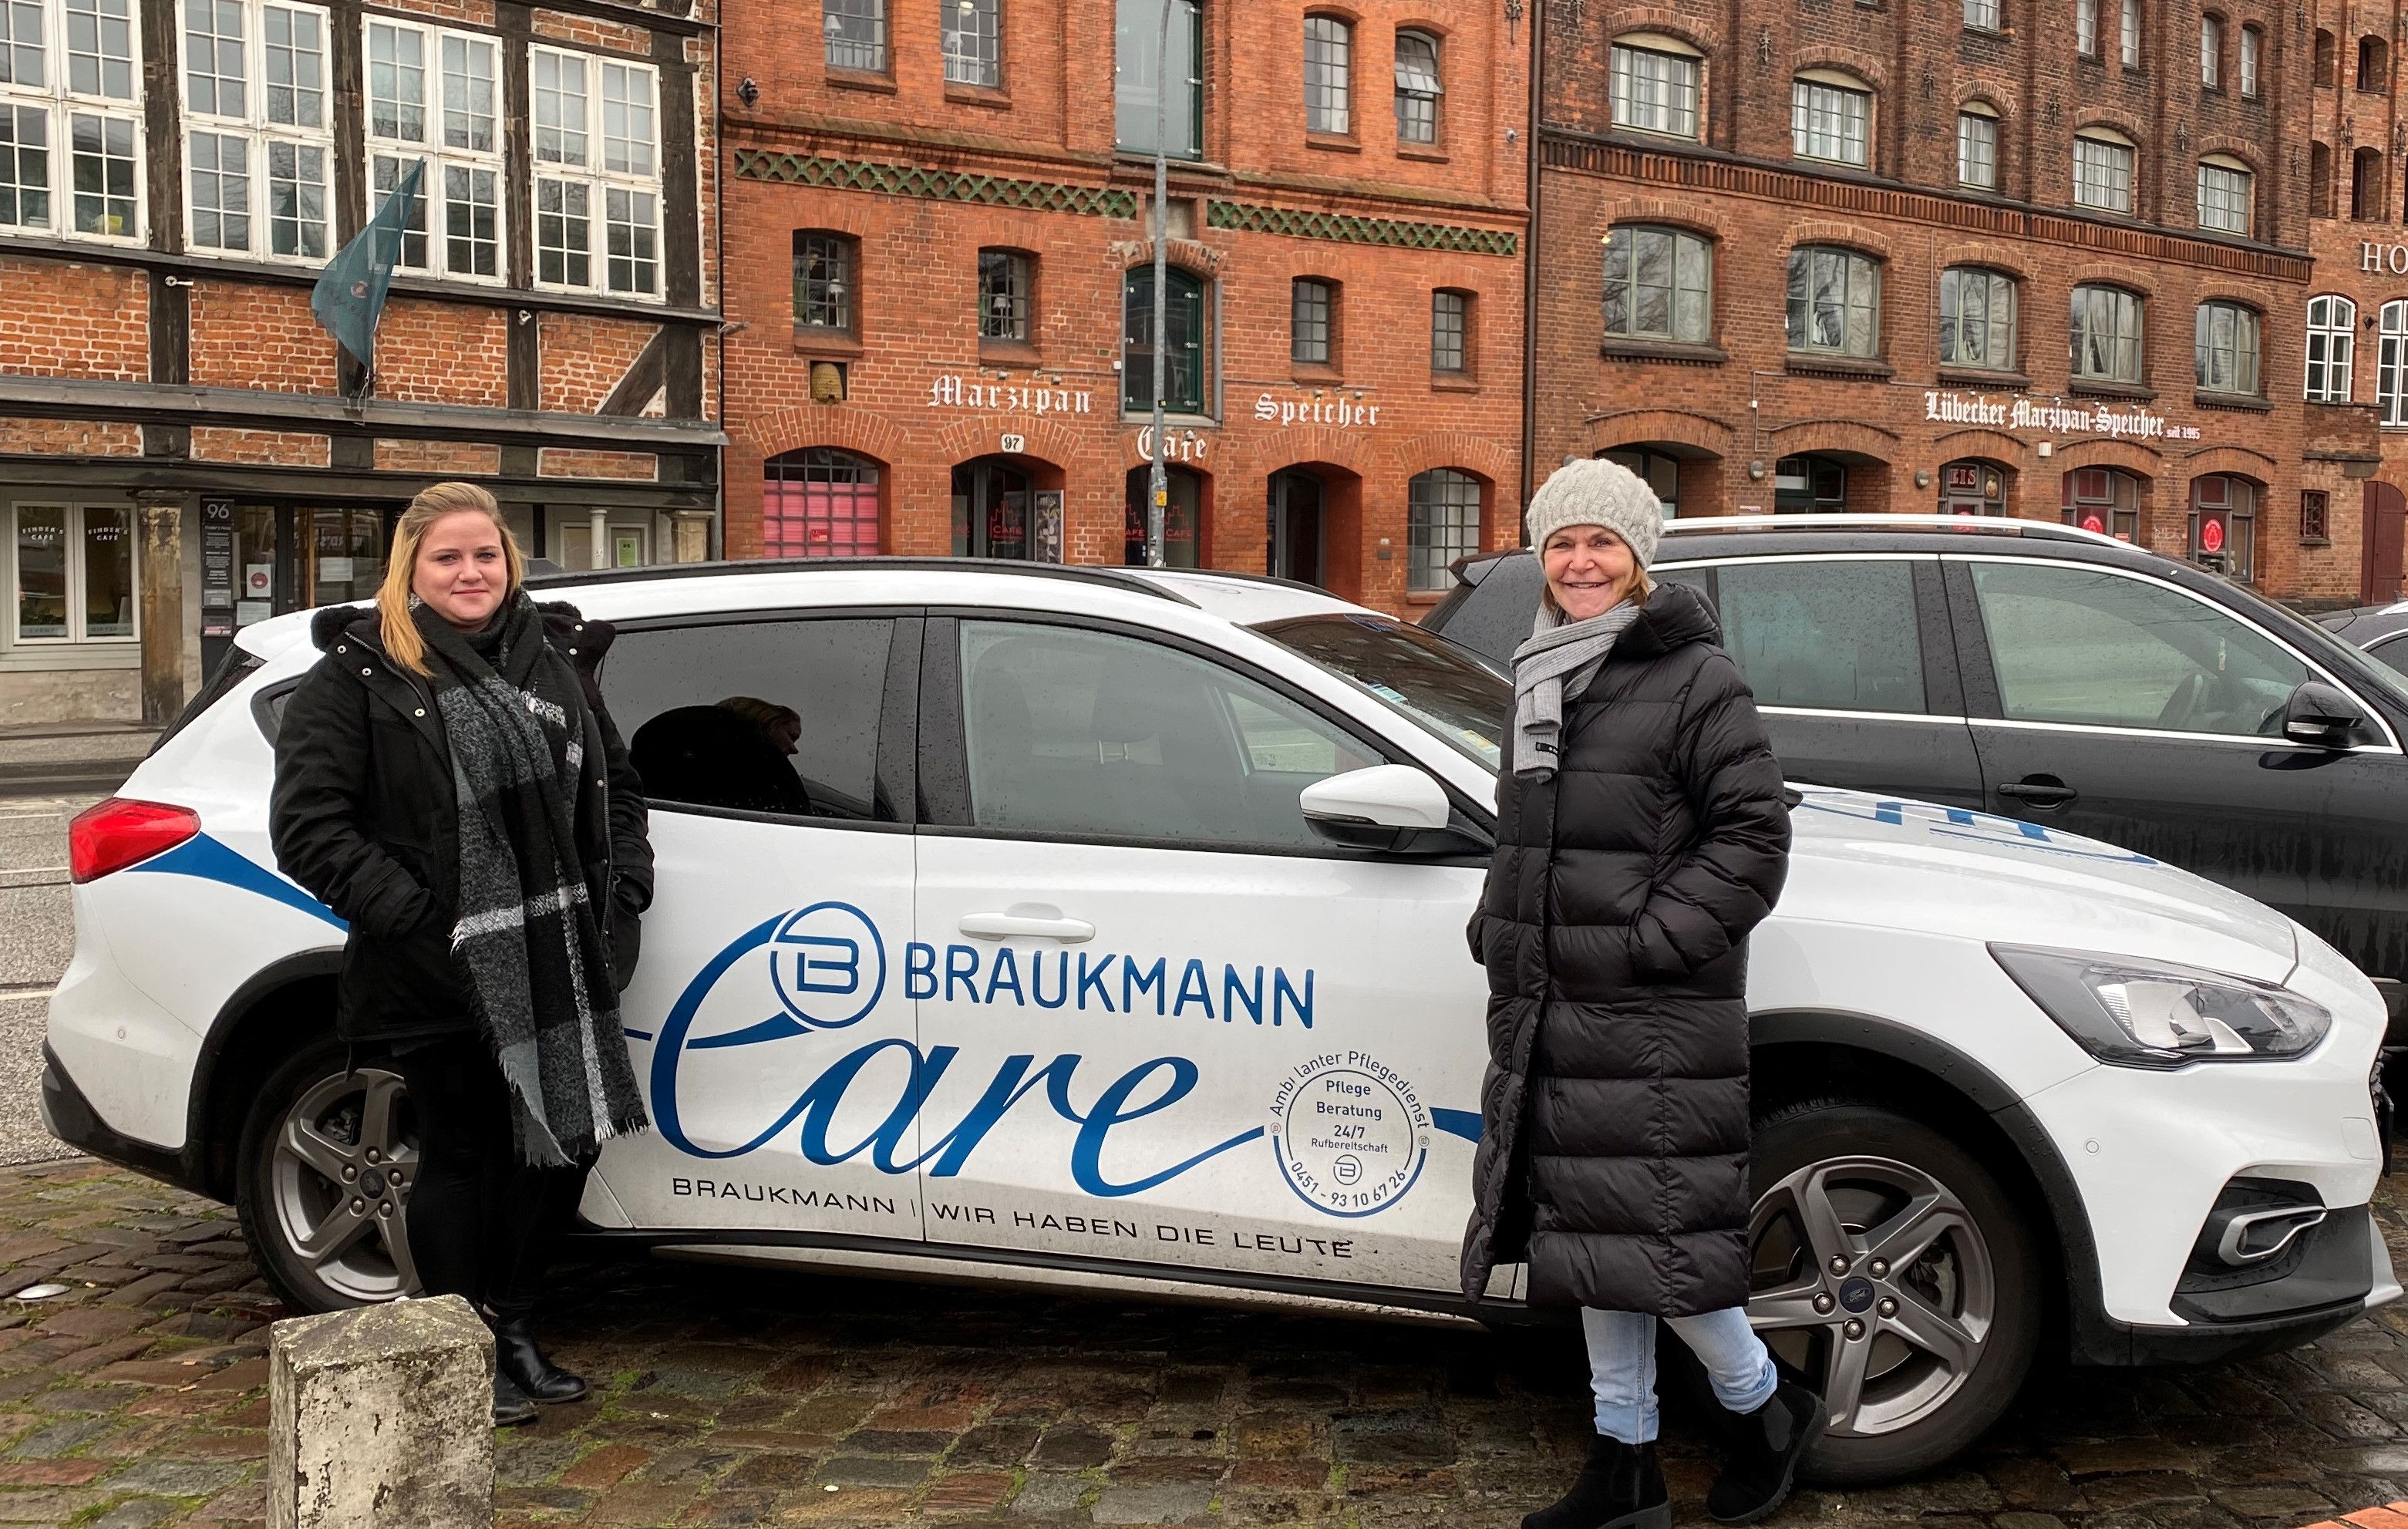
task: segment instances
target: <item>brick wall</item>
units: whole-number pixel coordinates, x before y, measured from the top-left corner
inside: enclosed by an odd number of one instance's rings
[[[507,308],[396,298],[387,304],[376,337],[377,396],[402,402],[447,403],[502,407],[508,404],[508,332],[511,312]]]
[[[148,288],[142,272],[133,268],[0,259],[0,372],[137,380],[149,376]]]
[[[544,314],[538,319],[539,405],[542,409],[591,414],[597,411],[659,329],[659,325],[576,314]]]
[[[379,438],[373,442],[373,459],[376,471],[408,473],[440,478],[469,478],[496,475],[500,470],[500,449],[496,446],[465,442]]]
[[[643,29],[574,14],[537,8],[532,15],[532,30],[538,36],[596,49],[650,57],[652,44],[650,34]]]
[[[190,376],[195,385],[250,388],[266,392],[331,394],[337,391],[336,343],[314,321],[308,288],[268,286],[204,278],[193,289]]]
[[[325,467],[329,460],[329,440],[322,434],[278,432],[236,428],[195,427],[192,433],[192,456],[197,460],[241,464],[310,467]]]
[[[546,447],[538,452],[538,474],[547,478],[577,478],[651,481],[658,477],[658,457],[650,453],[604,451]]]
[[[97,456],[140,456],[142,449],[140,427],[129,424],[84,421],[0,418],[0,454]]]

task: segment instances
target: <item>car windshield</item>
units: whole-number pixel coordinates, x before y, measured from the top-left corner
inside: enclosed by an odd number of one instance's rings
[[[1463,650],[1411,624],[1368,611],[1289,618],[1254,628],[1321,666],[1351,681],[1493,770],[1499,765],[1501,741],[1512,701],[1512,686],[1504,677]]]

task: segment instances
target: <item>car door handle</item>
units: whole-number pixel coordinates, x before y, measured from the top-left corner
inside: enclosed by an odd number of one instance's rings
[[[957,926],[962,934],[983,939],[1001,939],[1015,936],[1055,938],[1068,944],[1092,940],[1097,932],[1092,923],[1061,916],[1058,909],[1041,905],[1017,905],[1004,912],[968,913],[962,916]]]
[[[2028,803],[2036,807],[2044,808],[2062,806],[2075,800],[2079,794],[2076,790],[2057,780],[2042,778],[2036,778],[2019,782],[2001,783],[1996,789],[2000,796]]]

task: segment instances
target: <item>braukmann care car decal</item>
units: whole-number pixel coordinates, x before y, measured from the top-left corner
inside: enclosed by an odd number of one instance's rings
[[[989,1143],[1018,1107],[1043,1110],[1073,1129],[1065,1168],[1080,1193],[1105,1201],[1138,1195],[1268,1136],[1278,1174],[1301,1201],[1328,1216],[1360,1218],[1392,1207],[1411,1190],[1426,1162],[1433,1129],[1476,1138],[1476,1114],[1426,1108],[1411,1081],[1363,1050],[1319,1050],[1279,1082],[1267,1122],[1205,1141],[1150,1129],[1148,1144],[1174,1138],[1178,1145],[1138,1167],[1107,1166],[1107,1150],[1140,1122],[1175,1119],[1179,1107],[1211,1083],[1197,1059],[1171,1051],[1111,1072],[1079,1052],[1005,1051],[966,1111],[931,1120],[928,1103],[948,1077],[971,1066],[961,1047],[895,1036],[846,1036],[878,1007],[891,980],[911,1000],[977,1005],[992,1013],[1005,1039],[1011,1011],[1040,1010],[1311,1031],[1316,1020],[1317,972],[1194,956],[903,943],[899,972],[877,922],[853,904],[828,899],[761,922],[728,943],[684,986],[657,1034],[630,1028],[630,1037],[652,1043],[648,1076],[653,1123],[663,1140],[695,1160],[738,1160],[787,1140],[801,1160],[823,1168],[865,1160],[882,1174],[956,1178],[981,1150],[1013,1151],[1011,1141]],[[690,1070],[708,1053],[776,1046],[781,1053],[763,1067],[802,1083],[749,1128],[702,1140],[689,1126]],[[706,1007],[724,1015],[729,999],[775,1011],[732,1029],[701,1024]]]

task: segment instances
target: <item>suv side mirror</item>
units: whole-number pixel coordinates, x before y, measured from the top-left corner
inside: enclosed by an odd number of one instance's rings
[[[1451,808],[1443,788],[1431,776],[1408,764],[1383,764],[1326,777],[1305,787],[1299,794],[1299,808],[1319,836],[1344,847],[1391,852],[1473,852],[1482,848],[1468,836],[1450,828]]]
[[[2284,710],[2283,736],[2288,741],[2316,748],[2343,750],[2368,739],[2363,707],[2337,688],[2318,680],[2307,680],[2299,685],[2290,694]]]

